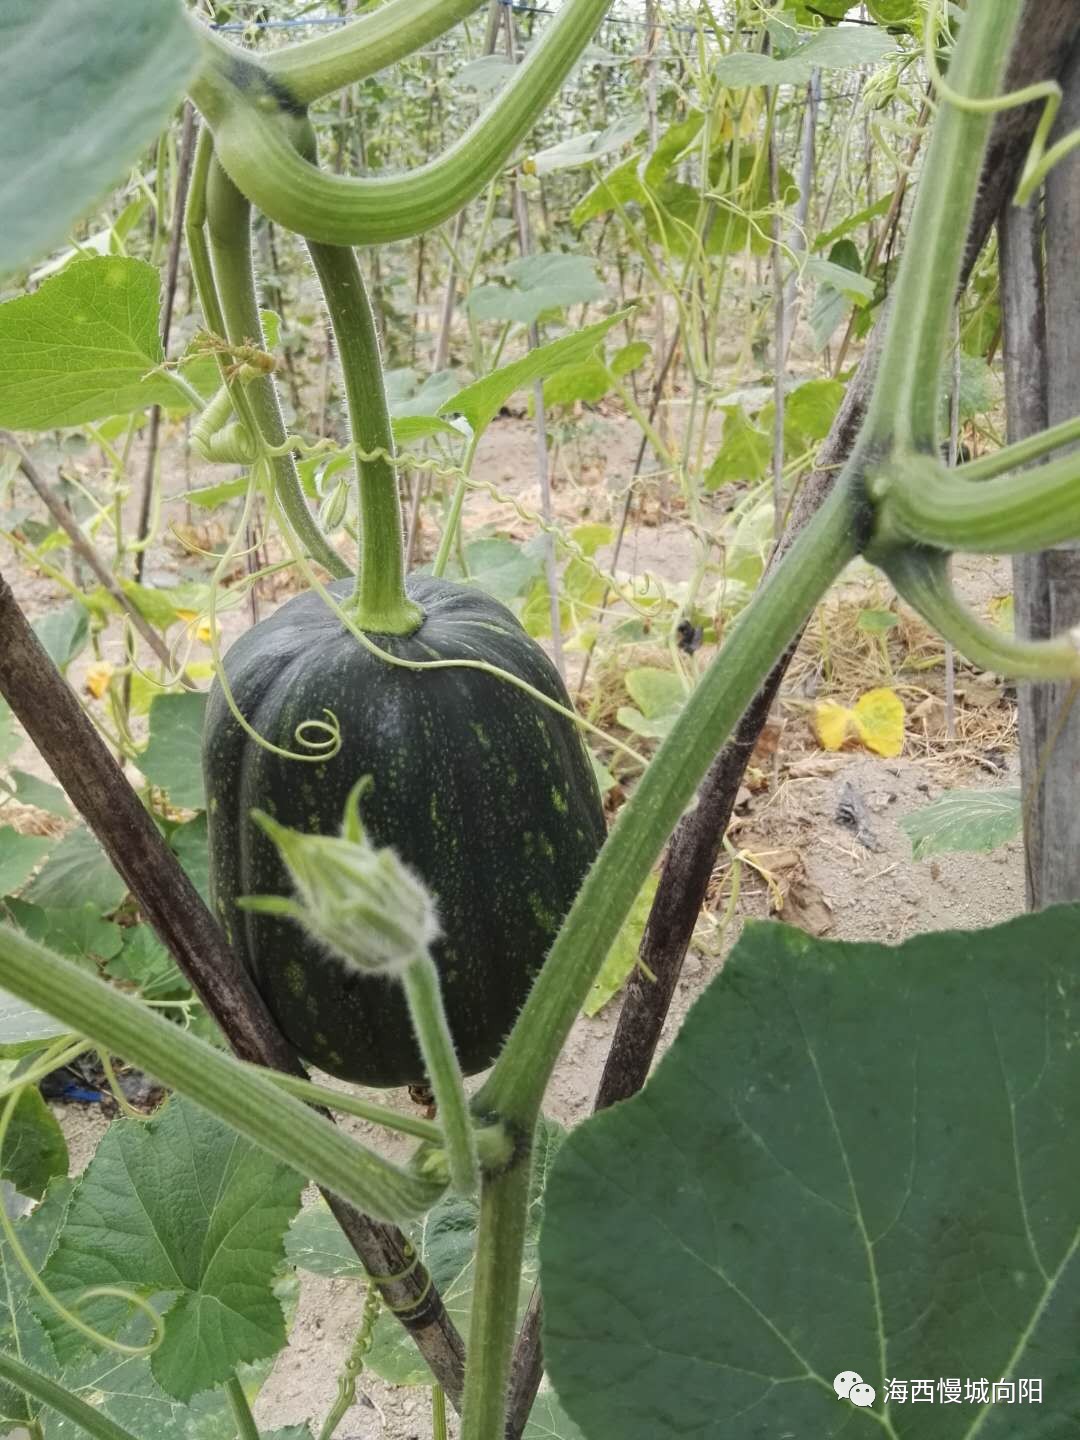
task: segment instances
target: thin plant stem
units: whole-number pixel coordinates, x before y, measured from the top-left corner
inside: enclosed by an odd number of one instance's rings
[[[235,1373],[226,1383],[224,1387],[237,1432],[237,1440],[260,1440],[259,1431],[243,1388]]]
[[[448,1160],[451,1183],[460,1194],[471,1194],[475,1190],[479,1171],[474,1127],[470,1115],[460,1066],[456,1057],[444,1008],[438,972],[430,954],[425,950],[404,968],[402,982],[413,1026],[435,1100]]]

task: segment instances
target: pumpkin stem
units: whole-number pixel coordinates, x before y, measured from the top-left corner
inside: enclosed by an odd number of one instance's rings
[[[405,635],[413,633],[423,621],[423,612],[405,593],[403,527],[394,456],[394,446],[374,316],[354,250],[309,242],[310,253],[321,283],[333,327],[345,381],[353,442],[357,450],[356,468],[359,490],[361,541],[356,591],[347,607],[361,630],[384,634]]]

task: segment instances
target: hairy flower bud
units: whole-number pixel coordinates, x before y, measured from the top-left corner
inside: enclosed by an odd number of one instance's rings
[[[319,523],[326,532],[333,533],[341,527],[346,518],[350,492],[349,481],[343,477],[327,491],[319,510]]]
[[[425,955],[440,933],[435,903],[427,888],[390,847],[377,849],[365,834],[359,815],[359,797],[372,783],[367,776],[350,792],[341,836],[312,835],[289,829],[257,809],[251,816],[276,845],[295,886],[295,897],[255,896],[240,901],[244,908],[292,917],[345,963],[369,974],[398,975],[419,956]]]

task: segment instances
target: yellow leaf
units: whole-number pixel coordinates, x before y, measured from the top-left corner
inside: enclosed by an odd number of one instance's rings
[[[853,712],[831,700],[818,701],[815,707],[813,721],[815,732],[820,743],[826,750],[833,751],[841,750],[848,736],[850,726],[854,719]]]
[[[197,618],[197,612],[192,610],[184,609],[176,609],[176,613],[177,617],[186,623],[189,623]]]
[[[898,756],[903,748],[905,733],[905,712],[903,703],[897,694],[889,688],[879,688],[866,693],[856,703],[853,716],[855,728],[860,740],[867,748],[884,757],[890,758]]]
[[[112,665],[107,662],[103,661],[95,664],[88,670],[85,683],[86,688],[93,697],[100,700],[107,690],[114,671]]]

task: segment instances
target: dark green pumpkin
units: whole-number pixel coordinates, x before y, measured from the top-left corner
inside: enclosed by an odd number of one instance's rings
[[[213,899],[217,914],[284,1034],[304,1059],[337,1076],[374,1087],[421,1082],[423,1068],[401,991],[393,982],[349,973],[290,920],[240,910],[235,901],[244,895],[292,893],[274,844],[249,819],[256,807],[298,831],[337,833],[355,780],[370,773],[375,784],[362,801],[362,819],[375,844],[392,846],[421,876],[437,899],[443,935],[435,950],[451,1032],[465,1073],[474,1073],[492,1062],[605,835],[602,806],[587,751],[574,724],[504,680],[462,667],[414,673],[372,656],[314,592],[290,601],[239,639],[226,654],[225,669],[236,704],[258,734],[283,749],[296,750],[296,727],[331,710],[340,723],[342,747],[326,762],[301,762],[276,755],[254,741],[233,718],[217,683],[210,694],[204,740]],[[406,589],[427,615],[420,629],[408,637],[372,636],[380,646],[404,659],[481,659],[512,673],[568,707],[570,702],[555,668],[506,607],[472,586],[411,576]],[[351,580],[328,587],[340,601],[352,592]]]

